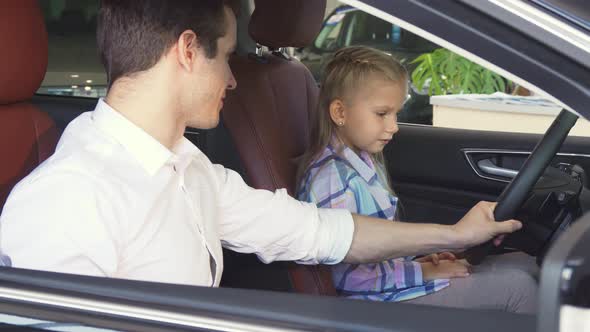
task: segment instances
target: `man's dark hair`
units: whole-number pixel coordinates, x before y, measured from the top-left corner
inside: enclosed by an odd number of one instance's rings
[[[207,57],[212,58],[217,55],[217,40],[226,34],[226,23],[224,17],[224,6],[229,6],[236,15],[239,7],[239,1],[235,0],[102,0],[98,16],[97,29],[97,41],[99,53],[107,74],[109,88],[118,78],[148,69],[154,66],[165,52],[177,41],[181,33],[188,29],[194,31]]]

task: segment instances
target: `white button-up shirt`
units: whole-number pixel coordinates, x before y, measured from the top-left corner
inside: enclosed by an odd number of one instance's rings
[[[307,264],[335,264],[343,259],[351,245],[354,225],[350,213],[343,210],[318,209],[312,204],[300,202],[290,197],[285,190],[270,191],[254,189],[246,185],[238,174],[219,165],[212,164],[206,156],[185,137],[171,151],[100,99],[95,110],[81,115],[70,123],[64,132],[54,155],[36,169],[13,189],[0,217],[0,244],[3,254],[9,255],[13,267],[102,276],[196,285],[219,286],[223,268],[222,246],[241,252],[256,253],[262,261],[293,260]]]

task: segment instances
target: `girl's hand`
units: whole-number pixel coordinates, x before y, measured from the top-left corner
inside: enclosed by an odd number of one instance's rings
[[[451,252],[441,252],[443,253],[438,253],[432,254],[422,257],[416,259],[414,260],[421,263],[425,262],[429,262],[435,264],[433,265],[437,265],[439,264],[441,260],[447,260],[454,261],[458,258]]]
[[[457,278],[466,277],[470,275],[470,271],[469,264],[464,260],[440,260],[437,265],[432,262],[421,262],[422,272],[424,281],[431,281],[436,279],[440,279]]]

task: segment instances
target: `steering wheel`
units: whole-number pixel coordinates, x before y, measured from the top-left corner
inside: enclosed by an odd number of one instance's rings
[[[494,212],[494,219],[497,221],[502,221],[514,218],[518,210],[522,206],[530,192],[562,145],[570,130],[577,121],[578,116],[563,109],[553,122],[541,140],[536,146],[531,154],[526,160],[516,176],[505,188],[499,197]],[[468,249],[465,253],[465,257],[470,264],[477,265],[487,256],[493,247],[493,240],[484,243]]]

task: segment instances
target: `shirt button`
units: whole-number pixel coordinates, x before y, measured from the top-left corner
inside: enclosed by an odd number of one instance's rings
[[[173,169],[176,173],[177,170],[175,165],[173,165]]]
[[[184,185],[182,185],[181,188],[183,192],[186,192],[186,189]]]

